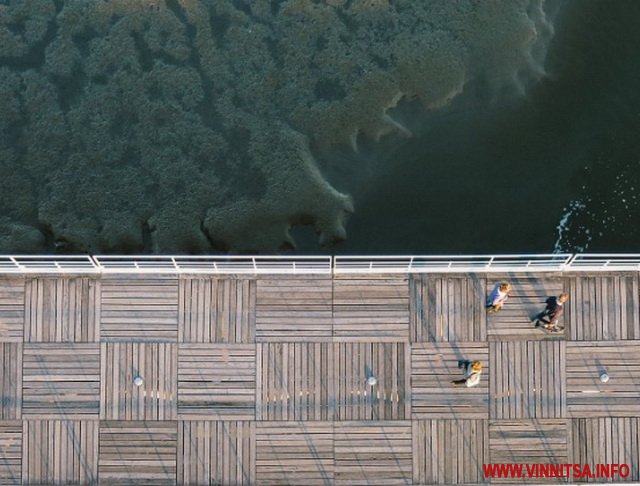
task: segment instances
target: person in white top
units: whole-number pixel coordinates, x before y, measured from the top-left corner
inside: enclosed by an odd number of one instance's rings
[[[511,290],[511,285],[505,281],[497,283],[487,299],[486,307],[489,313],[496,312],[500,310],[508,298]]]
[[[475,386],[479,384],[482,371],[482,363],[479,361],[460,361],[458,364],[460,368],[463,368],[465,377],[463,379],[457,380],[452,381],[451,383],[457,386],[462,386],[471,387]]]

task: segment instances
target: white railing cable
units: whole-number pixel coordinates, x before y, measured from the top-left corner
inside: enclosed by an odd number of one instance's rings
[[[0,274],[43,273],[89,273],[112,274],[116,273],[213,274],[340,274],[358,273],[373,274],[396,273],[402,274],[415,273],[523,272],[620,271],[640,271],[640,254],[589,254],[449,255],[369,256],[220,256],[146,255],[131,256],[117,255],[99,255],[95,256],[81,255],[69,256],[47,255],[0,255]]]

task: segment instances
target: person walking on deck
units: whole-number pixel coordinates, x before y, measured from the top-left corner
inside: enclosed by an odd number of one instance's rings
[[[488,295],[486,306],[488,313],[493,313],[499,311],[502,307],[508,298],[511,287],[510,283],[504,282],[498,282],[495,286],[489,296]]]
[[[560,328],[558,325],[559,320],[563,313],[564,309],[564,303],[569,299],[569,294],[563,293],[556,297],[549,297],[546,301],[546,308],[540,313],[535,316],[532,321],[535,325],[536,328],[541,327],[552,332],[561,332],[564,328]]]
[[[462,386],[471,387],[475,386],[479,384],[482,371],[482,363],[479,361],[459,361],[458,367],[464,369],[464,378],[459,380],[455,380],[451,382],[453,384],[457,386]]]

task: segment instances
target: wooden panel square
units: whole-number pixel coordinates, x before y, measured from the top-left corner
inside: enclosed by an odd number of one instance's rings
[[[193,343],[251,343],[255,342],[256,281],[252,279],[217,279],[201,277],[202,278],[184,278],[180,280],[179,293],[179,341]]]
[[[487,315],[487,334],[491,340],[537,340],[548,339],[550,335],[555,339],[561,339],[568,335],[568,331],[552,335],[547,334],[539,329],[535,328],[531,320],[546,307],[546,298],[568,291],[566,279],[543,274],[510,274],[502,277],[493,274],[487,281],[487,295],[484,300],[493,289],[496,283],[505,281],[510,283],[512,287],[508,300],[499,312]],[[570,319],[568,306],[560,321],[561,325],[569,326]]]
[[[25,303],[24,300],[24,291],[25,283],[23,279],[8,279],[3,277],[0,281],[0,342],[23,342],[24,314]]]
[[[491,421],[489,427],[489,450],[490,462],[494,464],[566,464],[571,463],[568,457],[568,429],[566,420],[555,420],[541,419],[543,420]],[[502,478],[491,481],[495,482],[523,484],[523,478]],[[567,482],[556,478],[537,478],[533,479],[536,483],[549,482],[554,484]]]
[[[629,477],[623,478],[619,475],[614,476],[614,481],[639,483],[640,479],[640,418],[636,416],[624,418],[615,417],[587,418],[573,419],[569,421],[570,428],[569,445],[569,457],[567,463],[588,464],[593,468],[598,464],[626,464],[629,468]],[[587,478],[575,479],[576,482],[587,482]]]
[[[23,425],[21,421],[0,421],[0,485],[6,486],[13,485],[22,485],[21,473],[22,469],[22,431]]]
[[[333,284],[331,278],[321,277],[286,277],[288,278],[260,279],[257,283],[256,321],[256,341],[318,341],[330,339],[332,332],[332,298]]]
[[[171,420],[176,418],[177,412],[177,344],[161,343],[102,343],[101,348],[101,401],[100,418],[108,420]],[[133,382],[136,377],[143,377],[143,382],[139,387]]]
[[[22,375],[23,371],[22,362],[22,343],[0,343],[0,420],[13,420],[21,418],[22,408]]]
[[[637,274],[617,274],[602,276],[577,276],[571,279],[569,289],[571,296],[569,303],[572,317],[571,340],[609,340],[640,339],[640,294]]]
[[[178,414],[181,419],[255,420],[256,372],[255,345],[181,344],[179,348],[178,387]]]
[[[176,484],[177,465],[177,422],[149,421],[151,422],[100,422],[100,440],[99,476],[101,485],[118,486],[154,485],[159,486]]]
[[[492,366],[490,374],[490,418],[501,419],[564,418],[566,414],[565,347],[565,341],[513,341],[509,342],[490,342],[490,359]]]
[[[334,427],[334,447],[335,463],[334,476],[336,485],[355,485],[372,484],[380,485],[393,484],[412,484],[412,434],[411,421],[394,421],[365,424],[361,422],[335,422]]]
[[[439,276],[411,276],[411,342],[424,342],[457,341],[461,342],[486,341],[485,279],[475,275]]]
[[[259,343],[257,347],[257,419],[262,420],[331,420],[333,416],[330,407],[330,367],[333,363],[332,353],[333,347],[332,343]]]
[[[23,451],[22,474],[23,484],[41,485],[46,484],[71,484],[94,485],[98,484],[98,421],[38,420],[25,420],[23,427]]]
[[[100,403],[100,349],[98,343],[46,343],[26,344],[24,345],[23,368],[23,416],[36,418],[98,418]]]
[[[334,484],[333,424],[329,422],[258,422],[256,429],[256,483],[262,485],[298,485],[305,486]]]
[[[411,401],[413,418],[452,418],[484,419],[488,418],[489,400],[489,378],[492,365],[488,358],[489,352],[487,343],[431,343],[413,344],[411,352]],[[462,360],[480,360],[483,364],[483,372],[480,383],[474,387],[454,386],[451,381],[461,379],[464,375],[457,363]]]
[[[567,413],[569,417],[622,416],[640,416],[640,341],[580,341],[567,343],[566,358]],[[604,384],[599,377],[605,372],[609,375],[609,381]]]
[[[102,283],[101,316],[101,341],[124,341],[177,342],[178,314],[178,279],[162,277],[137,277],[128,276],[124,278],[103,278]]]
[[[255,422],[221,421],[187,421],[178,423],[178,446],[177,481],[179,485],[190,485],[197,486],[207,484],[223,485],[232,484],[238,486],[260,484],[256,482],[256,451]]]
[[[334,330],[333,334],[336,341],[342,342],[349,341],[400,341],[409,342],[409,289],[408,278],[404,276],[396,277],[390,275],[382,277],[365,276],[361,277],[351,276],[335,276],[334,281],[334,303],[333,307],[334,325]]]
[[[402,343],[334,343],[332,366],[336,366],[331,403],[336,405],[336,420],[400,420],[409,418],[410,408],[409,398],[411,394],[410,387],[410,357],[408,344]],[[368,376],[375,376],[377,383],[374,387],[367,384]]]
[[[413,478],[414,484],[436,484],[481,483],[484,479],[482,465],[489,462],[488,457],[489,443],[488,420],[438,420],[417,420],[413,422]]]
[[[27,280],[25,291],[25,319],[24,340],[30,342],[99,342],[100,304],[100,280],[93,278],[72,278],[58,277],[56,278],[38,278]]]

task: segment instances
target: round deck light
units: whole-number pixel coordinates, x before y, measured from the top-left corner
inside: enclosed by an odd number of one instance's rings
[[[137,386],[141,386],[144,382],[143,378],[141,376],[137,376],[133,379],[133,383]]]
[[[371,376],[367,378],[367,385],[371,386],[375,386],[376,385],[378,381],[376,377],[375,376]]]
[[[606,383],[608,382],[610,378],[608,374],[605,372],[603,372],[600,376],[600,380],[602,383]]]

